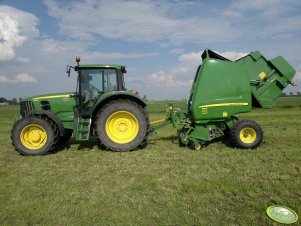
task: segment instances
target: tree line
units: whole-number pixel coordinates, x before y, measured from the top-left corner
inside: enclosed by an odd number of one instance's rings
[[[287,93],[284,92],[280,95],[284,97],[287,96],[301,96],[301,92],[297,92],[295,93],[291,92]]]
[[[0,97],[0,103],[7,103],[12,105],[17,104],[18,104],[18,100],[15,98],[10,99],[12,100],[8,99],[4,98],[5,97]]]

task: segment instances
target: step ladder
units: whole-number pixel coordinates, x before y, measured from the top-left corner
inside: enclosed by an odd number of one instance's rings
[[[82,141],[89,140],[90,133],[91,119],[92,118],[86,118],[78,117],[77,123],[76,134],[76,140],[78,141]]]

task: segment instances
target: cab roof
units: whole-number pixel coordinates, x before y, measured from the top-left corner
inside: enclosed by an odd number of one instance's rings
[[[81,64],[80,63],[79,68],[113,68],[120,69],[124,66],[117,64]]]

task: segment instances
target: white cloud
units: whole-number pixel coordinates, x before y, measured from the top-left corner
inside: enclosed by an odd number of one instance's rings
[[[105,60],[128,59],[135,59],[153,57],[158,55],[158,53],[132,53],[109,52],[105,53],[106,52],[92,51],[86,49],[90,46],[87,46],[81,42],[72,41],[66,42],[59,41],[52,39],[46,39],[41,41],[41,48],[45,53],[46,54],[55,55],[60,54],[60,55],[64,54],[69,55],[73,53],[75,53],[81,57],[84,61],[89,62],[100,62]]]
[[[31,76],[30,75],[26,73],[21,73],[23,74],[18,74],[15,79],[16,82],[19,83],[36,83],[37,81],[35,77]]]
[[[254,0],[250,1],[242,0],[237,0],[239,1],[234,1],[230,8],[245,12],[250,10],[261,11],[267,16],[273,16],[278,15],[278,16],[289,11],[293,10],[294,8],[295,7],[299,5],[300,7],[300,3],[299,0]]]
[[[191,53],[182,54],[179,58],[179,63],[180,61],[182,65],[188,65],[185,67],[197,67],[202,62],[202,58],[201,56],[203,52],[204,51],[199,51],[201,52],[189,52]],[[249,53],[239,52],[230,51],[228,52],[223,52],[213,51],[220,55],[231,60],[236,60],[248,54]]]
[[[24,73],[22,73],[17,75],[12,79],[5,77],[7,76],[1,75],[0,76],[0,83],[12,84],[23,83],[37,83],[37,81],[35,77],[28,75],[30,74]]]
[[[106,38],[119,39],[135,42],[142,42],[167,41],[174,44],[178,44],[189,40],[200,41],[223,41],[226,39],[237,37],[238,30],[234,29],[228,21],[219,21],[217,16],[205,15],[200,12],[197,16],[190,15],[185,17],[178,18],[172,15],[171,10],[178,10],[182,7],[198,7],[204,11],[202,3],[187,4],[186,2],[178,1],[174,2],[164,1],[127,1],[123,0],[109,1],[92,0],[80,1],[72,1],[67,4],[60,3],[56,1],[45,0],[44,2],[48,8],[48,13],[59,21],[60,32],[69,37],[89,41],[96,40],[96,35]]]
[[[116,39],[124,40],[134,42],[157,42],[162,47],[166,47],[169,43],[177,45],[187,42],[209,42],[235,40],[239,38],[252,37],[286,38],[290,36],[289,32],[300,31],[301,16],[295,13],[295,8],[301,7],[301,1],[297,0],[255,0],[249,1],[241,0],[233,2],[221,10],[209,8],[208,11],[202,2],[170,1],[151,1],[147,0],[141,1],[137,1],[115,0],[116,1],[102,0],[69,1],[68,3],[62,3],[58,1],[45,0],[44,2],[48,8],[48,13],[53,17],[59,21],[60,32],[68,37],[88,41],[98,40],[99,36],[103,38]],[[187,13],[181,13],[181,9]]]
[[[199,51],[201,52],[192,52],[183,54],[179,57],[179,61],[183,64],[187,64],[188,63],[190,65],[197,65],[201,63],[202,62],[202,58],[201,56],[203,52],[204,51]]]
[[[93,60],[101,61],[103,60],[107,60],[126,59],[136,59],[152,57],[159,55],[158,53],[117,53],[119,52],[113,53],[108,53],[96,52],[92,52],[86,51],[83,56],[84,59],[88,61]]]
[[[175,76],[173,73],[162,71],[158,71],[160,72],[153,73],[148,77],[149,81],[150,81],[153,83],[158,85],[159,86],[163,86],[169,88],[173,88],[190,87],[192,83],[192,79],[190,80],[183,81],[181,80],[177,80]]]
[[[300,64],[297,68],[296,74],[294,78],[293,77],[293,82],[297,84],[298,84],[299,88],[298,86],[299,91],[301,89],[300,85],[301,87],[301,66]]]
[[[7,61],[13,59],[15,56],[15,49],[23,45],[29,38],[36,37],[40,34],[36,27],[38,22],[38,20],[35,16],[31,14],[14,8],[9,6],[0,6],[0,53],[1,51],[0,57],[0,61]]]
[[[17,62],[24,63],[30,63],[30,60],[26,57],[17,57],[16,61],[17,59]]]
[[[168,52],[171,54],[182,54],[184,51],[184,49],[180,48],[174,48],[176,49],[172,49]]]
[[[220,55],[221,55],[226,58],[231,60],[234,61],[243,57],[247,55],[248,54],[250,53],[240,52],[234,52],[230,51],[228,52],[222,52],[214,51],[217,53]]]
[[[301,16],[299,12],[301,5],[301,0],[254,0],[250,1],[242,0],[238,0],[229,5],[221,14],[225,16],[224,20],[232,19],[234,24],[241,24],[240,28],[241,30],[241,34],[245,36],[256,36],[260,38],[274,38],[287,39],[296,36],[295,32],[300,31],[301,25]]]

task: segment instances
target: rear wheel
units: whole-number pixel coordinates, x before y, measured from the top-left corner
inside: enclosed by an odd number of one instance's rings
[[[96,134],[101,144],[105,145],[109,149],[115,151],[129,151],[137,148],[140,146],[144,146],[149,132],[149,120],[146,112],[143,107],[132,101],[120,99],[111,102],[103,106],[99,111],[96,116],[94,124]]]
[[[53,122],[37,116],[28,116],[30,117],[25,117],[20,120],[17,124],[12,134],[12,141],[15,148],[20,154],[27,155],[40,155],[44,154],[53,148],[56,143],[58,139],[58,132],[56,127]]]
[[[230,134],[231,140],[233,145],[239,148],[248,149],[246,148],[252,149],[257,147],[261,144],[263,137],[263,133],[261,127],[255,122],[251,120],[241,120],[236,123],[231,129]]]

